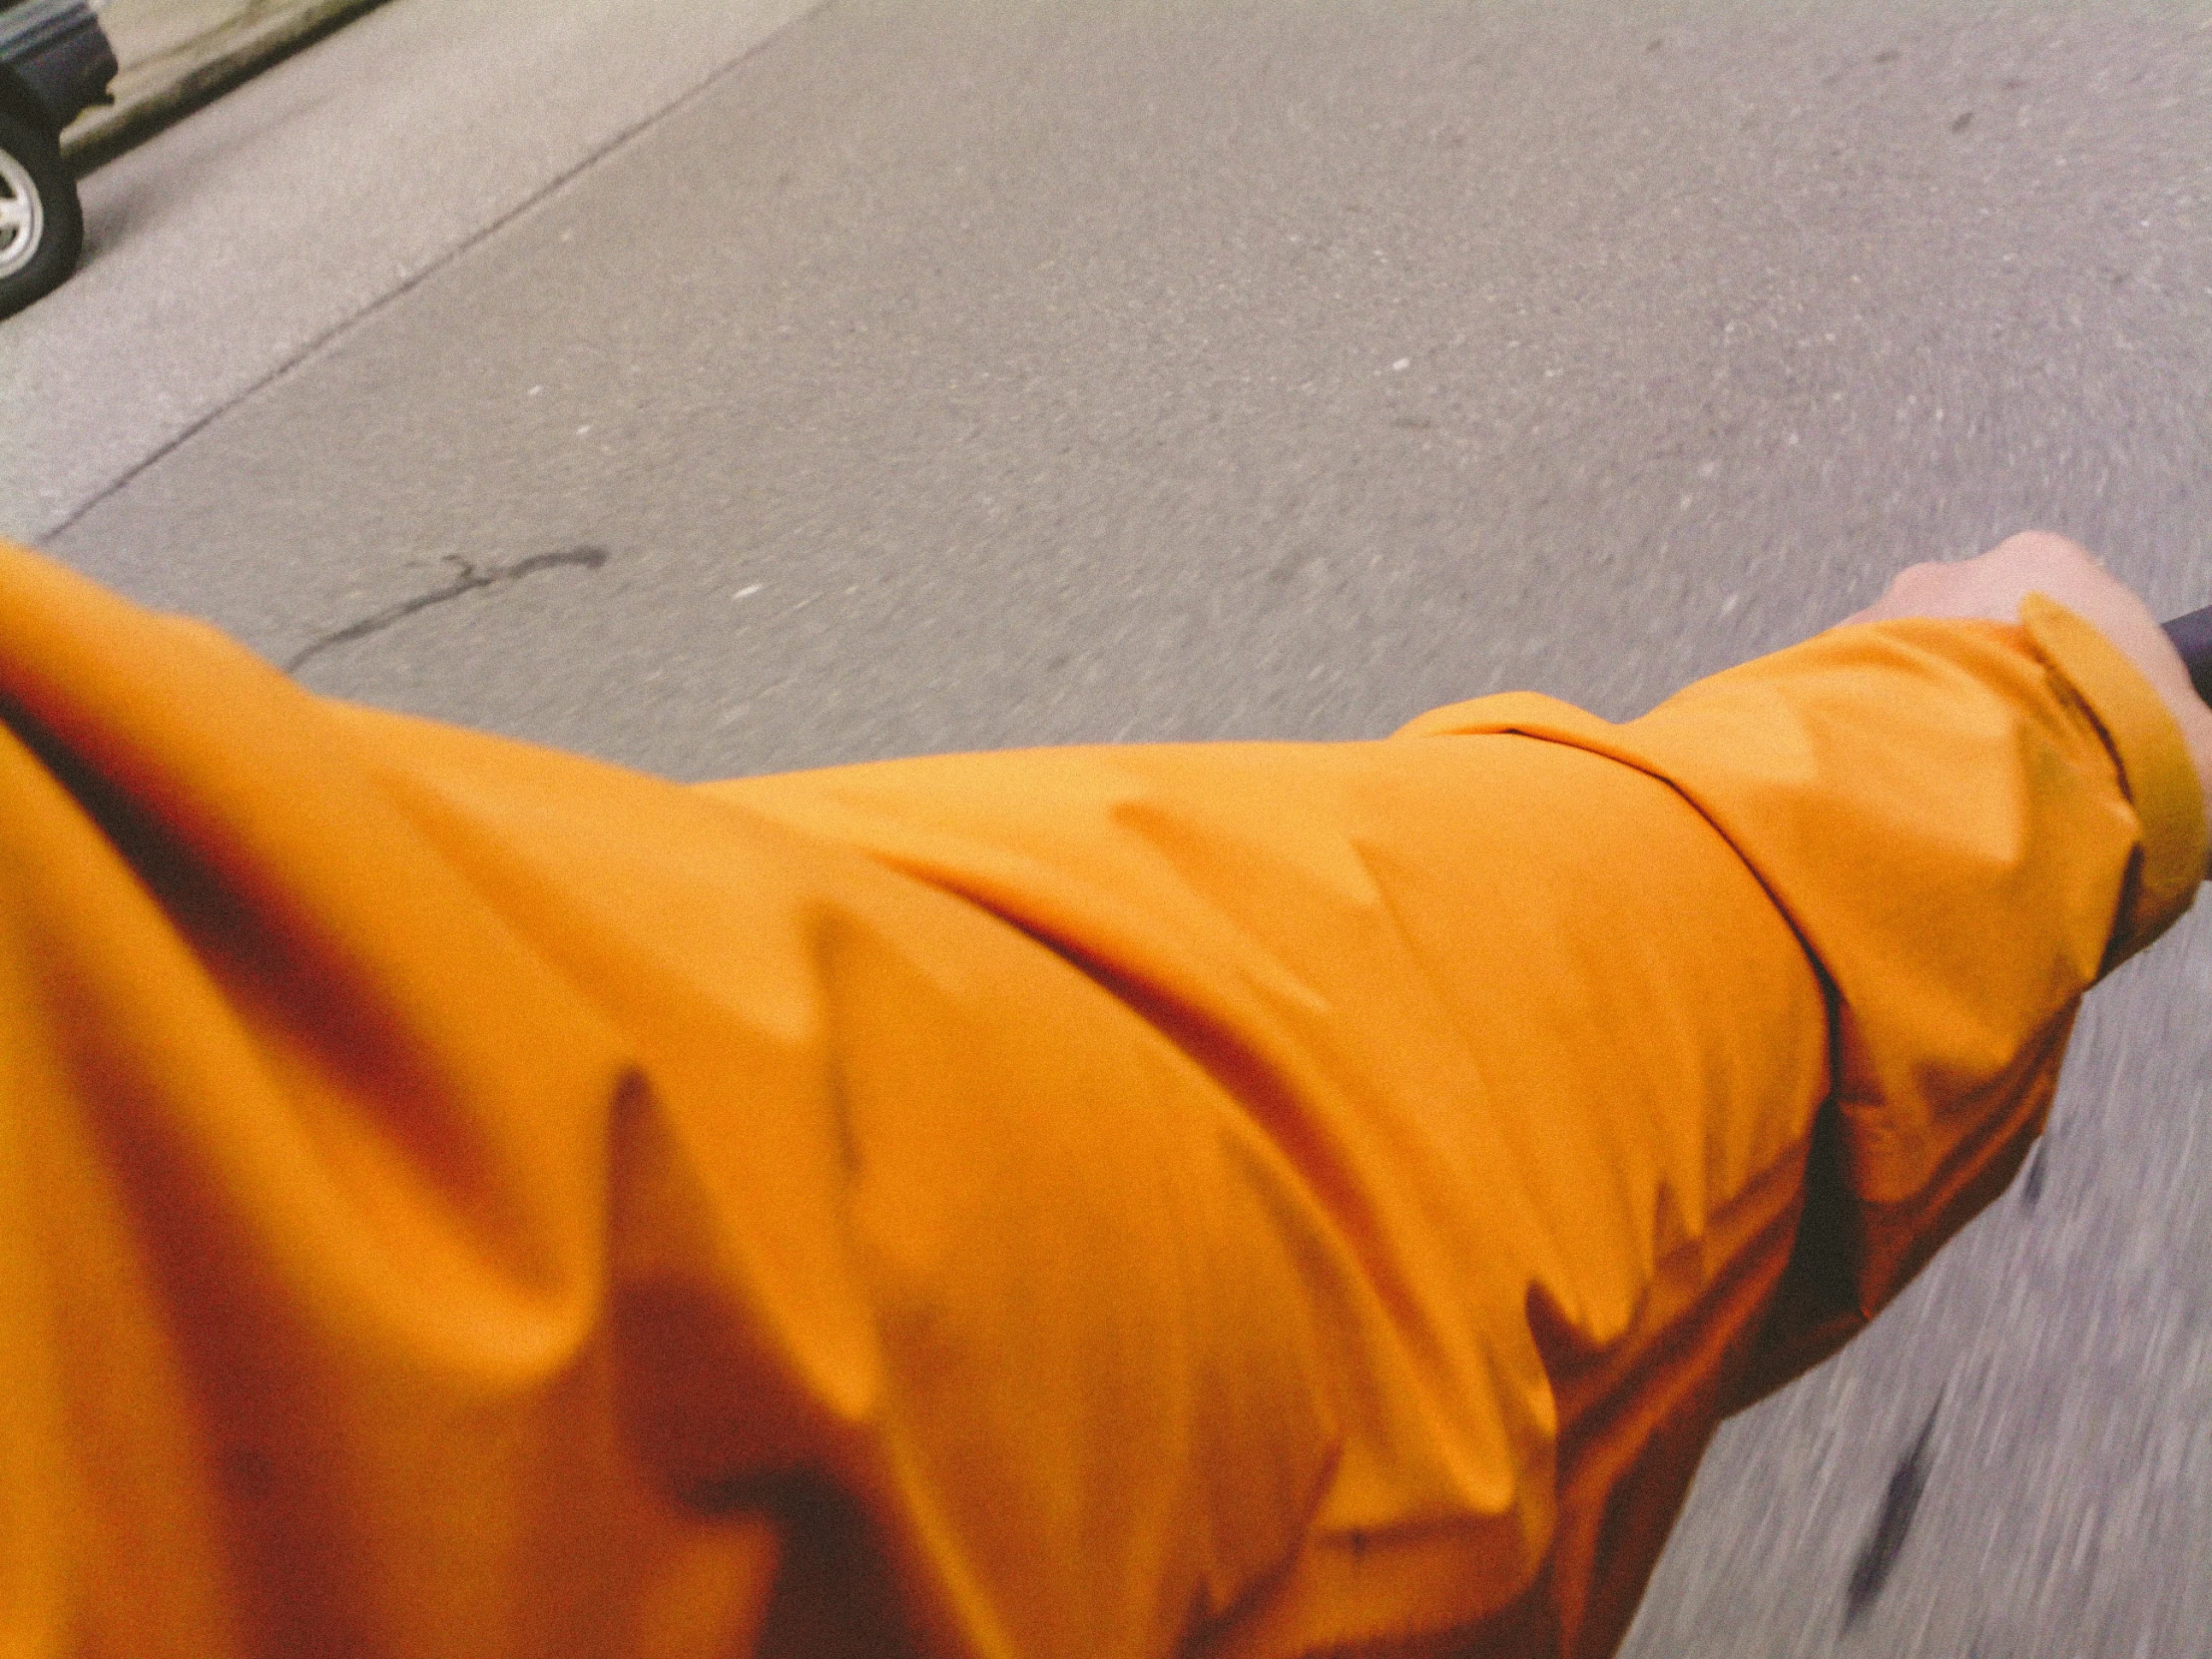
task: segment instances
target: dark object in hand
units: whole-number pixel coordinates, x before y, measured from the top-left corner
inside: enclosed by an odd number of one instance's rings
[[[2197,693],[2208,703],[2212,705],[2212,607],[2206,607],[2165,625],[2166,631],[2184,660]]]

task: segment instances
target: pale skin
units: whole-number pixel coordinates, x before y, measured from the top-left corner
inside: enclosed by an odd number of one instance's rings
[[[2038,591],[2092,623],[2137,666],[2177,719],[2194,761],[2208,816],[2212,819],[2212,711],[2196,694],[2182,660],[2151,611],[2086,549],[2062,536],[2046,532],[2025,532],[2011,536],[1987,553],[1965,561],[1922,563],[1898,574],[1881,600],[1847,620],[1873,622],[1911,617],[1973,618],[2015,623],[2027,594]]]

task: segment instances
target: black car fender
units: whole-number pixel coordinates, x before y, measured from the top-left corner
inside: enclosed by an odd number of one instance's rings
[[[112,48],[92,9],[81,0],[31,0],[0,8],[0,107],[20,120],[57,135],[85,108],[103,100],[118,67]]]
[[[5,64],[0,64],[0,111],[27,125],[53,133],[59,133],[49,107],[36,97],[24,80]]]

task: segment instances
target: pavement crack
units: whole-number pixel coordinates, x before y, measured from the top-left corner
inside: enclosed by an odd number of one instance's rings
[[[1892,1475],[1874,1527],[1860,1554],[1848,1585],[1843,1627],[1847,1633],[1879,1597],[1906,1543],[1926,1482],[1932,1435],[1943,1401],[1940,1392],[1914,1440]]]
[[[399,603],[314,638],[284,664],[285,672],[296,674],[304,664],[323,651],[371,636],[424,610],[477,591],[512,582],[541,571],[571,566],[599,570],[610,557],[606,549],[591,544],[529,556],[509,564],[479,568],[469,561],[456,557],[448,559],[458,572],[454,580],[443,587]]]

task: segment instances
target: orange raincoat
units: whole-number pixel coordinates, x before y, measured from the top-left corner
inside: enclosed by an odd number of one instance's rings
[[[2079,995],[2187,907],[2206,864],[2206,827],[2179,731],[2132,667],[2072,612],[2031,599],[2023,623],[1853,626],[1701,683],[1624,727],[1524,694],[1439,710],[1387,742],[1101,749],[932,759],[687,788],[507,741],[318,700],[203,627],[150,616],[27,554],[0,552],[0,1649],[33,1657],[888,1654],[1288,1656],[1340,1650],[1601,1655],[1618,1642],[1714,1421],[1847,1339],[2010,1176],[2043,1119]]]

